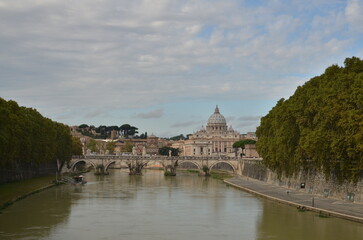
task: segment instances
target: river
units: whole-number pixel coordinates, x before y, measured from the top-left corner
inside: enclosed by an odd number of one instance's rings
[[[5,209],[0,216],[0,239],[49,239],[53,240],[64,239],[88,240],[95,239],[165,240],[194,239],[202,240],[227,239],[255,240],[259,239],[294,240],[309,240],[360,239],[363,235],[363,225],[338,218],[321,218],[316,213],[308,212],[300,212],[294,208],[256,197],[250,194],[226,185],[220,180],[198,176],[193,173],[181,172],[175,177],[164,177],[162,171],[154,170],[146,170],[143,176],[129,176],[126,171],[114,169],[109,176],[96,176],[91,173],[86,174],[88,183],[83,186],[64,185],[52,188],[30,196]]]

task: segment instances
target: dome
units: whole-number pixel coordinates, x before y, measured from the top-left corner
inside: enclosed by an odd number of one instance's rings
[[[148,138],[159,138],[157,137],[152,133],[149,137],[148,135]]]
[[[208,121],[208,125],[221,124],[226,125],[226,120],[222,114],[220,114],[218,106],[216,106],[215,111],[209,118]]]

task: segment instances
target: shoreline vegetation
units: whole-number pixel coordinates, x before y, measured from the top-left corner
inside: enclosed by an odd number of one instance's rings
[[[210,175],[212,178],[224,181],[225,179],[232,178],[233,176],[232,174],[224,171],[212,171],[211,170]]]
[[[72,155],[75,155],[76,143],[72,137],[69,127],[66,125],[52,120],[43,116],[36,109],[19,106],[16,102],[11,100],[7,101],[0,97],[0,183],[10,182],[48,175],[55,173],[56,171],[60,172],[64,165],[72,159]]]

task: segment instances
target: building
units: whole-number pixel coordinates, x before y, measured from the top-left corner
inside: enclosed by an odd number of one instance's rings
[[[233,143],[242,139],[243,139],[243,135],[236,131],[230,125],[228,128],[225,117],[220,113],[218,106],[216,106],[214,113],[209,117],[208,122],[206,128],[202,127],[202,129],[189,136],[189,139],[184,141],[182,152],[182,155],[187,156],[211,156],[215,155],[226,156],[236,156],[235,150],[233,147]]]
[[[118,134],[116,130],[111,130],[110,134],[110,138],[113,139],[117,139],[118,138]]]
[[[259,155],[257,151],[256,150],[256,145],[254,144],[246,144],[245,146],[244,153],[244,157],[249,158],[259,158]]]
[[[159,138],[157,137],[153,134],[147,138],[146,149],[147,154],[153,155],[157,155],[158,154],[159,144]]]

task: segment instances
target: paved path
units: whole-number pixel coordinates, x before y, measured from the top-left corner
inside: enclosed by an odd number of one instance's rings
[[[309,210],[317,212],[322,212],[331,215],[363,223],[363,204],[349,202],[342,200],[333,199],[307,193],[274,185],[268,183],[245,177],[236,177],[234,178],[226,179],[225,182],[239,188],[257,195],[290,205],[298,207],[298,206],[302,206]]]

